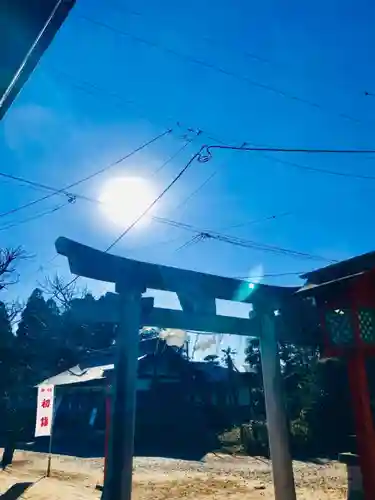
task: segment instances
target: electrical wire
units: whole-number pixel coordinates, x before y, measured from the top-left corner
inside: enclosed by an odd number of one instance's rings
[[[127,235],[129,231],[135,227],[152,209],[160,200],[173,186],[184,174],[190,167],[194,161],[200,158],[202,147],[198,152],[194,154],[191,158],[186,164],[168,185],[142,213],[137,217],[133,223],[114,240],[105,251],[106,252],[110,251],[123,237]]]
[[[142,213],[104,250],[104,253],[108,253],[112,249],[145,217],[160,200],[173,186],[183,175],[187,171],[194,161],[200,158],[201,148],[198,152],[194,154],[191,158],[186,164],[168,185]],[[78,280],[80,276],[76,275],[70,282],[69,281],[63,289],[64,290],[73,284]]]
[[[240,228],[251,225],[278,219],[287,216],[291,215],[294,213],[291,211],[287,211],[289,212],[284,212],[279,214],[275,214],[273,215],[247,221],[220,228],[221,231],[226,231],[228,230]]]
[[[153,177],[161,172],[164,168],[181,154],[192,142],[192,140],[187,140],[185,144],[181,147],[171,156],[164,162],[152,173],[152,177]]]
[[[61,77],[73,88],[96,98],[98,98],[98,94],[115,99],[118,103],[115,107],[119,104],[126,107],[130,106],[137,109],[136,114],[146,120],[152,125],[156,123],[150,121],[147,113],[143,111],[139,112],[139,107],[137,103],[134,99],[126,99],[119,94],[103,87],[95,83],[90,82],[86,80],[81,80],[67,72],[53,66],[48,65],[48,70],[58,75],[61,81]],[[170,124],[173,124],[173,128],[184,128],[195,135],[199,135],[202,131],[199,129],[194,129],[190,127],[184,127],[181,122],[177,122],[169,117],[170,119],[168,124],[163,120],[162,124],[158,119],[158,123],[163,125],[166,128],[172,128]]]
[[[191,238],[190,238],[183,244],[174,250],[175,253],[194,245],[200,242],[201,241],[203,241],[204,237],[200,234],[196,234],[196,235]]]
[[[256,280],[266,278],[274,277],[295,276],[300,276],[308,272],[304,271],[296,271],[294,272],[274,273],[267,273],[257,276],[251,276],[247,275],[243,276],[238,276],[234,277],[234,279],[247,280]]]
[[[118,164],[128,158],[154,141],[171,132],[170,129],[137,149],[100,170],[63,188],[57,189],[47,185],[2,172],[0,172],[0,176],[47,190],[53,191],[46,196],[33,201],[4,213],[0,214],[0,218],[6,216],[45,200],[57,194],[65,195],[83,199],[96,203],[98,201],[83,195],[73,194],[67,190],[89,180],[104,172],[113,166]],[[275,152],[294,153],[317,154],[357,154],[370,153],[374,154],[375,150],[330,149],[308,149],[268,147],[246,146],[240,147],[220,144],[201,147],[200,156],[203,162],[209,161],[212,156],[211,149],[220,149],[238,151],[261,152]],[[312,167],[305,167],[298,164],[281,159],[270,157],[268,158],[281,163],[303,169],[312,170],[322,173],[370,180],[375,180],[375,177],[358,174],[341,173],[329,170]],[[174,159],[188,145],[186,144],[173,155]],[[200,190],[214,175],[213,173],[198,189]],[[162,168],[171,161],[171,157],[160,167]]]
[[[278,163],[296,168],[300,170],[309,171],[321,174],[324,174],[341,177],[348,178],[364,180],[375,180],[375,176],[363,174],[351,173],[337,171],[323,168],[319,167],[315,167],[304,165],[287,160],[279,158],[273,157],[267,154],[263,154],[264,157]]]
[[[232,52],[241,52],[244,56],[253,60],[259,62],[272,65],[281,65],[278,63],[269,59],[249,51],[245,50],[229,49]],[[110,6],[118,10],[137,17],[144,17],[143,13],[132,9],[128,9],[125,5],[120,6],[112,1]],[[227,43],[224,43],[218,39],[205,35],[201,39],[216,46],[219,44],[224,45],[222,46],[228,50]]]
[[[258,250],[262,251],[275,253],[313,260],[322,260],[330,262],[335,262],[331,259],[328,259],[319,255],[315,255],[283,248],[275,246],[262,244],[251,240],[236,237],[224,234],[217,231],[205,230],[190,225],[160,217],[152,216],[152,219],[157,222],[189,231],[203,236],[202,240],[207,239],[213,239],[234,245]],[[126,230],[122,232],[119,236],[104,252],[110,251],[154,206],[178,180],[186,171],[196,159],[201,162],[207,162],[207,157],[201,152],[205,150],[204,145],[188,162],[179,173],[163,191],[146,209]],[[74,195],[77,199],[81,199],[95,203],[100,203],[100,201],[78,194]],[[58,194],[63,193],[63,189],[56,189],[54,193]]]
[[[0,226],[0,231],[5,231],[26,223],[37,220],[47,215],[50,215],[57,212],[66,207],[74,203],[76,199],[72,200],[73,201],[68,201],[65,203],[58,205],[51,209],[42,212],[24,219],[8,224],[9,225]]]
[[[348,173],[315,167],[306,166],[295,162],[291,162],[278,158],[271,157],[271,156],[261,152],[262,156],[281,164],[287,165],[304,170],[315,171],[313,172],[324,174],[337,176],[345,178],[345,177],[366,180],[375,180],[375,176],[363,174]],[[86,84],[94,87],[101,93],[105,93],[106,95],[116,97],[116,99],[122,100],[124,104],[134,104],[136,101],[126,101],[120,96],[88,82]],[[200,130],[207,138],[221,144],[226,145],[226,142],[203,130]],[[67,73],[63,73],[66,78],[69,78],[68,82],[81,90],[86,90],[81,86],[70,81],[73,77]],[[244,146],[249,143],[245,142]],[[365,95],[373,95],[368,93]],[[244,147],[240,147],[241,150]]]
[[[215,171],[210,175],[188,196],[180,203],[174,208],[174,212],[175,211],[179,210],[185,206],[202,190],[209,184],[216,175],[218,171]]]
[[[252,240],[247,240],[242,238],[238,238],[215,231],[205,230],[186,224],[159,217],[152,217],[152,219],[158,222],[191,231],[202,236],[201,241],[205,239],[212,239],[237,246],[254,249],[262,251],[276,253],[305,259],[322,260],[333,262],[333,260],[317,255],[292,250],[270,245],[261,244]],[[204,153],[205,147],[203,146],[189,161],[176,177],[172,181],[165,189],[129,227],[122,233],[119,236],[105,251],[108,252],[141,220],[177,181],[196,159],[202,162],[207,161],[207,157]],[[86,197],[77,195],[77,199],[89,199]],[[58,194],[64,191],[60,189],[55,191]],[[98,201],[90,198],[89,200],[97,203]],[[253,148],[246,148],[251,150]]]
[[[325,112],[333,113],[339,117],[358,124],[362,124],[363,120],[345,113],[328,110],[322,105],[318,103],[288,92],[271,85],[256,81],[248,77],[226,69],[210,62],[205,61],[194,56],[182,53],[176,50],[152,40],[147,39],[111,25],[105,22],[96,20],[90,17],[83,15],[79,15],[78,17],[96,26],[106,29],[110,31],[129,38],[135,41],[157,49],[193,64],[207,68],[223,75],[231,77],[243,82],[252,87],[256,87],[294,101],[307,105],[312,108]],[[373,124],[373,121],[367,122]]]
[[[0,172],[0,177],[1,177],[18,182],[22,184],[26,184],[30,186],[31,187],[52,192],[56,195],[56,189],[54,188],[39,182],[30,180],[23,177],[21,177],[10,174],[4,172]],[[70,194],[66,192],[65,192],[61,193],[65,195]]]
[[[128,248],[129,251],[136,250],[136,251],[143,250],[149,248],[155,248],[155,247],[167,245],[181,240],[181,239],[185,236],[181,235],[180,236],[161,241],[154,243],[150,243],[146,245],[143,245],[135,247]]]
[[[54,187],[21,177],[17,177],[6,173],[0,172],[0,177],[2,176],[11,180],[14,180],[21,183],[41,188],[52,192],[52,195],[60,195],[68,197],[68,203],[73,203],[78,199],[92,203],[97,204],[101,204],[100,200],[84,195],[76,193],[72,193],[63,189],[65,188],[58,188]],[[178,149],[176,153],[171,156],[165,161],[162,164],[152,175],[154,175],[158,172],[179,155],[186,147],[186,146],[192,142],[192,140],[190,140],[180,148]],[[52,211],[48,210],[48,211],[42,213],[24,220],[14,222],[4,228],[15,227],[26,222],[48,215]],[[61,206],[61,208],[66,205],[65,204]],[[55,212],[55,209],[51,210]],[[1,225],[0,228],[1,231]]]
[[[332,259],[327,259],[321,256],[296,251],[270,245],[261,244],[253,241],[235,237],[210,230],[202,230],[191,225],[182,223],[159,217],[151,217],[156,221],[165,224],[184,229],[202,235],[203,239],[213,239],[234,245],[265,251],[290,255],[297,257],[303,258],[324,260],[332,262]],[[108,252],[141,220],[181,177],[196,159],[201,162],[207,162],[211,157],[206,155],[207,147],[203,145],[198,152],[192,156],[192,157],[177,175],[162,192],[146,209],[128,228],[119,235],[117,239],[104,251]],[[64,189],[55,189],[49,186],[42,185],[54,191],[51,195],[65,193]],[[98,203],[98,201],[81,195],[70,194],[78,199],[83,199]],[[232,146],[225,146],[224,149],[231,149],[240,150],[246,149]],[[254,150],[251,148],[247,147],[246,150]],[[218,146],[209,146],[210,149]],[[318,150],[326,152],[328,150]],[[296,150],[287,150],[291,152]]]
[[[119,158],[113,162],[87,176],[56,191],[52,187],[52,189],[41,183],[40,186],[53,191],[53,192],[26,204],[15,208],[3,213],[0,213],[0,218],[10,215],[35,205],[36,204],[46,200],[57,194],[64,194],[70,196],[68,190],[96,177],[101,174],[118,165],[132,156],[163,137],[172,132],[172,129],[168,129],[135,149],[129,153]],[[35,185],[39,184],[32,181],[28,181],[27,184]],[[11,178],[10,174],[3,174],[4,177]]]
[[[224,234],[217,231],[203,229],[192,225],[183,223],[160,217],[153,216],[152,219],[157,222],[202,235],[202,240],[212,239],[237,246],[284,255],[311,260],[319,260],[332,263],[337,261],[319,255],[303,252],[293,250],[273,245],[264,244],[248,239],[240,238]]]
[[[199,241],[213,239],[227,243],[248,248],[252,248],[258,250],[304,258],[315,260],[322,260],[330,262],[334,261],[321,256],[296,251],[275,246],[262,244],[255,241],[224,234],[217,231],[203,229],[187,224],[161,217],[151,216],[152,220],[162,224],[174,227],[195,233],[200,236]],[[105,251],[107,252],[113,248],[153,207],[164,195],[190,166],[194,159],[198,158],[199,154],[197,152],[189,161],[182,170],[165,189],[153,202]],[[77,194],[75,198],[100,204],[100,201]],[[180,238],[162,242],[166,244],[175,241]],[[262,220],[268,220],[276,216],[270,216]],[[62,191],[56,189],[56,195]],[[251,222],[260,222],[261,220]]]
[[[261,152],[295,153],[312,154],[346,154],[348,155],[375,154],[375,150],[359,149],[332,149],[328,148],[324,149],[316,148],[291,148],[279,147],[257,146],[239,146],[220,144],[215,145],[210,145],[205,148],[207,157],[207,162],[212,156],[211,150],[214,149],[238,151]]]
[[[284,62],[277,61],[270,58],[256,53],[252,51],[242,49],[238,47],[230,47],[226,41],[206,35],[203,36],[198,39],[209,43],[217,48],[218,45],[221,45],[226,51],[234,53],[238,53],[244,56],[244,57],[253,61],[279,68],[284,69],[290,65]],[[111,0],[111,5],[108,5],[115,9],[128,15],[139,17],[145,17],[145,13],[131,9],[124,5],[119,5]],[[365,91],[364,94],[366,96],[375,96],[375,94],[370,93]],[[336,114],[337,112],[333,110],[330,110],[331,112]],[[354,120],[359,121],[361,119],[354,118]],[[196,34],[193,35],[196,37]],[[293,67],[295,68],[295,64]],[[329,111],[328,109],[325,110]]]

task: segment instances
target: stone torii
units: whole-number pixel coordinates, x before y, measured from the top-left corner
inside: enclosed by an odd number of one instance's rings
[[[97,305],[92,309],[82,312],[82,316],[94,322],[115,322],[119,324],[117,342],[118,354],[115,369],[115,385],[107,471],[103,494],[104,500],[131,500],[132,468],[134,445],[135,411],[139,328],[146,326],[191,330],[203,333],[224,333],[260,338],[260,346],[268,431],[275,495],[275,500],[295,500],[296,498],[285,408],[277,343],[280,340],[295,342],[293,335],[289,330],[278,326],[282,324],[283,312],[293,310],[293,317],[298,314],[294,308],[296,288],[255,284],[245,281],[138,261],[108,254],[60,236],[56,242],[56,249],[58,253],[68,258],[70,269],[73,274],[92,279],[114,283],[116,291],[113,307],[102,309]],[[253,309],[250,319],[221,316],[217,315],[215,299],[220,299],[252,303]],[[141,298],[147,289],[176,292],[183,311],[155,308],[152,298]]]

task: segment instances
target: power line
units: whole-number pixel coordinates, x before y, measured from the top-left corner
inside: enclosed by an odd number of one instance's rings
[[[119,102],[116,105],[113,101],[112,104],[117,108],[119,104],[122,107],[136,107],[137,111],[137,115],[141,117],[150,123],[153,124],[145,112],[140,112],[138,107],[136,101],[126,99],[117,93],[103,87],[95,83],[90,82],[86,80],[78,79],[70,74],[54,67],[48,66],[48,69],[62,77],[72,88],[96,98],[100,95],[105,95]],[[170,128],[170,124],[166,127]]]
[[[200,160],[201,148],[198,152],[194,154],[191,158],[186,164],[168,185],[160,194],[135,220],[132,224],[116,238],[114,242],[110,244],[108,248],[104,251],[106,252],[110,251],[127,233],[137,225],[140,220],[147,215],[150,211],[160,200],[173,186],[183,175],[189,168],[195,160]]]
[[[281,152],[279,151],[288,152],[331,153],[349,153],[347,154],[356,153],[361,153],[365,151],[361,150],[332,150],[326,149],[322,150],[302,149],[280,148],[264,147],[260,148],[256,147],[247,147],[243,146],[239,147],[235,146],[217,145],[213,145],[211,146],[203,146],[200,150],[196,157],[199,157],[199,161],[208,161],[212,155],[210,150],[215,148],[220,149],[225,149],[243,151],[264,151]],[[70,197],[70,201],[76,198],[83,199],[91,202],[98,203],[98,200],[87,197],[88,196],[70,193],[67,189],[77,185],[109,168],[107,167],[99,171],[72,184],[65,188],[57,189],[47,185],[28,180],[8,174],[2,173],[0,175],[17,181],[18,182],[24,182],[33,186],[41,187],[53,192],[44,197],[31,203],[33,204],[57,194],[61,194]],[[228,238],[231,238],[227,235],[220,235],[216,234],[214,238],[222,241],[229,242]],[[147,145],[169,132],[167,131],[148,142]],[[231,242],[240,246],[248,244],[248,242],[238,241],[235,243]],[[185,144],[174,156],[180,152],[187,145]],[[192,193],[184,203],[186,202],[196,193]],[[18,209],[14,209],[9,212],[13,213],[21,208],[19,207]],[[277,216],[270,216],[266,219],[273,219]],[[145,147],[144,145],[134,151],[139,151],[140,148]],[[117,165],[122,159],[115,161]],[[133,227],[133,225],[126,230],[128,231]],[[286,215],[285,213],[278,216],[278,217]],[[242,225],[236,225],[236,227],[240,227]],[[254,245],[254,241],[249,244]],[[119,237],[120,240],[126,233],[124,235]],[[177,179],[171,182],[173,184]],[[179,174],[178,178],[183,174]],[[135,153],[133,151],[130,155]],[[170,158],[166,161],[169,162]],[[210,179],[207,179],[206,183]],[[199,189],[203,187],[201,185]],[[290,212],[286,213],[290,215]],[[138,220],[134,224],[137,224]],[[212,238],[212,235],[208,236]],[[40,217],[41,215],[36,216]],[[30,206],[29,202],[28,206]]]
[[[173,238],[169,238],[168,240],[159,241],[154,243],[147,243],[149,244],[133,247],[127,249],[131,251],[134,250],[138,251],[146,249],[147,248],[152,248],[166,245],[177,242],[178,241],[182,239],[184,237],[181,235]]]
[[[70,203],[74,202],[78,199],[96,204],[101,204],[100,200],[82,194],[74,193],[74,194],[64,190],[64,188],[57,188],[21,177],[17,177],[7,173],[0,172],[0,176],[25,184],[41,188],[52,192],[51,196],[56,195],[68,196],[68,200],[67,204],[60,205],[54,209],[46,211],[36,215],[20,221],[16,221],[8,225],[4,226],[4,229],[12,228],[24,223],[37,219],[54,212]],[[193,140],[189,140],[171,156],[156,169],[152,175],[156,174],[180,154]],[[0,230],[2,230],[1,225]]]
[[[281,64],[270,59],[246,50],[240,50],[236,48],[228,48],[227,44],[224,43],[218,39],[205,35],[201,39],[216,46],[219,44],[223,45],[224,48],[233,52],[237,52],[241,53],[246,57],[251,59],[255,61],[267,64],[277,65],[281,66]],[[131,9],[129,9],[125,6],[119,6],[118,4],[111,2],[111,6],[118,10],[137,17],[142,17],[145,15],[141,12]]]
[[[194,154],[191,158],[186,164],[168,185],[142,213],[103,251],[107,253],[116,246],[118,242],[122,240],[152,209],[160,200],[173,186],[182,176],[188,169],[197,158],[199,161],[199,157],[202,147],[198,152]],[[70,286],[78,280],[80,276],[76,275],[63,289],[64,290]],[[55,294],[52,296],[56,296]]]
[[[247,280],[251,280],[251,279],[255,280],[260,279],[274,277],[295,276],[300,276],[306,273],[303,271],[294,271],[294,272],[274,273],[265,273],[261,275],[257,276],[248,276],[250,275],[244,276],[238,276],[234,278],[236,279]]]
[[[284,165],[294,167],[300,170],[309,171],[321,174],[325,174],[333,176],[348,178],[364,180],[375,180],[375,176],[370,175],[353,173],[336,171],[336,170],[327,169],[319,167],[315,167],[304,165],[279,158],[273,157],[267,154],[263,154],[264,157],[271,160]]]
[[[56,191],[52,188],[50,188],[43,184],[36,183],[32,181],[25,181],[25,183],[32,185],[38,185],[53,192],[26,204],[15,208],[3,213],[0,213],[0,218],[10,215],[35,205],[36,204],[46,200],[57,194],[64,194],[69,196],[69,190],[101,174],[118,165],[132,156],[173,131],[169,129],[151,139],[124,156],[118,159],[97,171],[87,176]],[[3,174],[4,177],[11,178],[10,174]]]
[[[278,163],[287,165],[304,170],[312,171],[318,173],[342,177],[355,178],[365,180],[375,180],[375,176],[363,174],[348,173],[316,167],[312,167],[289,161],[278,158],[275,158],[260,151],[263,156]],[[126,101],[119,95],[87,82],[85,83],[94,87],[98,92],[106,94],[110,96],[116,97],[116,99],[122,100],[124,104],[135,104],[135,101]],[[228,144],[224,141],[219,139],[213,135],[201,129],[200,132],[210,139],[224,145]],[[69,80],[74,78],[66,73],[63,73],[65,77],[69,78],[68,82],[74,86],[76,86],[82,90],[87,90],[77,85],[76,85]],[[245,142],[243,147],[238,148],[242,149],[248,142]],[[371,151],[367,151],[367,153],[371,153]],[[354,151],[348,150],[352,153]],[[91,95],[97,96],[91,93]]]
[[[269,155],[261,151],[262,147],[266,148],[269,146],[261,146],[252,143],[253,146],[257,146],[259,149],[259,154],[265,158],[278,163],[291,166],[303,170],[308,170],[323,174],[340,176],[341,177],[354,178],[366,180],[375,180],[375,176],[369,176],[365,174],[358,174],[346,172],[342,172],[318,167],[312,167],[293,162],[277,157]],[[233,150],[232,146],[228,145],[228,142],[226,142],[215,135],[204,130],[201,131],[208,139],[228,148]],[[372,154],[372,151],[358,150],[347,150],[348,153],[352,154],[356,151],[361,151],[364,153]],[[250,143],[244,142],[241,146],[236,148],[236,150],[246,150],[246,146]],[[331,154],[338,153],[345,153],[345,150],[330,150]],[[323,151],[314,151],[317,153],[323,153]],[[369,158],[373,159],[375,158],[371,157]]]
[[[269,84],[262,83],[245,76],[226,69],[222,67],[187,54],[182,53],[160,43],[134,34],[113,26],[107,23],[93,19],[87,16],[79,15],[78,17],[94,25],[101,27],[118,34],[130,38],[139,43],[147,45],[186,61],[212,70],[223,75],[239,80],[249,85],[275,94],[291,100],[305,104],[312,108],[331,113],[346,120],[361,124],[364,121],[345,113],[328,110],[322,105],[318,103],[285,91]],[[374,124],[370,120],[369,123]]]
[[[219,44],[227,51],[240,54],[253,61],[285,70],[290,64],[278,61],[266,56],[257,54],[253,51],[245,50],[239,47],[229,46],[226,40],[222,40],[216,37],[204,35],[198,39],[209,43],[215,46],[216,49]],[[112,1],[110,6],[121,12],[138,17],[145,17],[145,13],[131,9],[124,5],[119,5]],[[375,96],[375,94],[366,91],[362,93],[366,96]],[[338,113],[334,110],[327,110],[333,113]],[[356,121],[362,121],[358,118],[352,118]],[[195,38],[196,34],[194,34]],[[312,76],[314,76],[313,72]]]
[[[191,238],[190,238],[184,243],[180,246],[174,250],[175,253],[194,245],[200,242],[201,241],[203,241],[204,237],[200,234],[196,234],[196,235]]]
[[[49,186],[39,182],[26,179],[22,177],[17,176],[3,172],[0,172],[0,177],[7,178],[5,179],[13,180],[22,184],[26,184],[34,188],[38,188],[42,190],[52,191],[55,195],[56,193],[56,189],[52,188]],[[61,193],[64,194],[68,194],[66,193]]]
[[[226,231],[231,229],[235,229],[255,224],[272,220],[275,220],[282,217],[288,216],[293,214],[293,212],[289,211],[288,212],[284,212],[282,213],[264,217],[257,219],[255,219],[248,221],[227,226],[221,229],[222,231]]]
[[[26,223],[37,220],[47,215],[50,215],[57,212],[71,204],[75,202],[75,199],[71,199],[65,203],[58,205],[51,209],[42,212],[33,216],[8,224],[9,225],[0,226],[0,231],[5,231]]]
[[[178,156],[191,144],[192,140],[187,140],[185,144],[181,147],[172,155],[164,162],[152,173],[152,177],[153,177],[159,173],[170,163]]]
[[[264,244],[251,240],[228,235],[212,230],[199,228],[190,224],[183,223],[160,217],[153,216],[152,219],[157,222],[168,225],[202,235],[203,235],[202,241],[212,239],[238,246],[255,249],[257,250],[274,253],[293,256],[293,257],[302,258],[310,260],[320,260],[330,262],[336,262],[333,260],[319,255],[303,252],[293,250],[273,245]]]
[[[219,144],[217,145],[210,145],[205,148],[205,152],[207,156],[207,162],[212,156],[211,150],[216,149],[238,151],[263,152],[271,152],[292,153],[315,154],[346,154],[350,155],[365,154],[375,154],[375,150],[355,149],[332,149],[328,148],[324,149],[314,148],[291,148],[279,147],[257,146],[237,146],[231,145]]]
[[[316,260],[324,260],[332,262],[330,259],[317,255],[299,252],[275,246],[262,244],[255,241],[224,234],[217,231],[209,230],[200,228],[187,224],[161,217],[152,216],[153,221],[195,233],[200,236],[198,242],[207,239],[213,239],[238,246],[269,252],[294,256]],[[120,241],[153,207],[167,191],[178,179],[182,174],[180,172],[161,194],[145,211],[145,212],[124,231],[106,251],[108,251]],[[72,195],[78,199],[88,201],[92,203],[101,204],[99,200],[81,195],[77,194]],[[277,216],[272,216],[266,218],[248,222],[247,224],[259,222],[263,220],[269,220]],[[198,156],[197,153],[183,169],[184,172]],[[166,244],[177,240],[178,238],[162,242]],[[61,190],[56,188],[54,193],[60,194]],[[43,216],[43,214],[39,214],[37,217]],[[49,189],[54,189],[50,185]],[[20,221],[22,223],[27,221]]]
[[[196,189],[174,208],[175,211],[179,210],[183,207],[197,195],[203,189],[209,184],[216,175],[218,173],[215,171],[207,177]]]
[[[294,256],[294,257],[328,261],[333,262],[332,260],[318,255],[286,249],[278,246],[262,244],[251,240],[235,237],[221,233],[217,231],[205,230],[186,224],[167,219],[153,216],[152,219],[158,222],[197,233],[202,236],[201,240],[208,239],[213,239],[234,245],[269,252]],[[141,220],[181,177],[196,159],[201,162],[206,162],[210,159],[205,152],[208,147],[202,146],[199,151],[192,156],[192,157],[176,176],[161,193],[131,225],[124,231],[116,239],[105,251],[108,252]],[[73,195],[77,198],[96,203],[100,203],[99,201],[82,195]],[[66,194],[63,189],[56,189],[52,194]],[[245,148],[251,152],[254,148]],[[242,149],[233,146],[234,149]],[[48,186],[49,189],[55,189],[49,186]]]
[[[214,145],[204,148],[208,153],[205,159],[209,160],[212,156],[209,150],[214,148],[255,152],[261,152],[263,156],[273,161],[289,166],[304,170],[317,172],[318,173],[365,180],[375,180],[375,176],[362,174],[348,173],[314,167],[306,166],[293,162],[264,154],[264,151],[273,152],[307,153],[332,154],[349,154],[368,153],[372,151],[360,150],[326,150],[273,148],[271,147],[241,147],[221,145]],[[151,143],[149,142],[140,148],[102,169],[63,188],[57,189],[48,185],[10,174],[4,172],[0,172],[0,177],[6,178],[12,180],[38,188],[51,191],[51,193],[19,207],[12,209],[7,212],[0,214],[0,218],[10,215],[19,211],[30,207],[53,196],[58,194],[72,198],[77,198],[96,203],[99,201],[82,194],[70,193],[69,189],[89,180],[128,158]],[[217,172],[214,172],[184,201],[176,208],[179,208],[185,204],[210,182]],[[152,175],[155,175],[180,154],[192,141],[187,141],[176,153],[167,159]],[[232,229],[257,222],[262,222],[263,219],[229,226],[223,230]],[[284,213],[267,217],[264,220],[270,220],[292,214],[294,212],[284,212]],[[161,138],[165,133],[157,137]]]
[[[276,151],[300,152],[303,150],[297,149],[276,148],[266,147],[262,148],[254,147],[247,147],[243,146],[239,147],[235,146],[217,145],[212,145],[214,146],[202,147],[199,154],[201,160],[207,161],[212,157],[210,150],[214,148],[235,150],[242,151]],[[6,177],[17,180],[19,182],[25,182],[34,186],[38,186],[53,192],[47,196],[49,197],[57,194],[61,194],[74,197],[95,203],[101,203],[97,200],[83,195],[74,194],[66,191],[67,188],[56,189],[50,186],[10,175],[6,174],[2,174]],[[363,150],[318,150],[304,149],[303,152],[326,153],[352,153],[363,152]],[[86,178],[68,186],[69,188],[82,182],[88,178]],[[276,216],[279,217],[291,214],[291,212],[287,212]],[[273,219],[277,217],[274,215],[270,217],[267,217],[265,220]],[[194,193],[192,193],[184,203],[189,200]],[[228,242],[228,235],[225,235],[225,241]],[[237,242],[238,245],[242,245],[245,243],[243,242]],[[234,226],[239,228],[242,224]],[[215,238],[218,239],[218,235],[216,234]],[[251,221],[250,223],[258,222],[256,221]],[[228,229],[233,228],[233,227],[228,227]],[[204,186],[200,186],[200,189]]]

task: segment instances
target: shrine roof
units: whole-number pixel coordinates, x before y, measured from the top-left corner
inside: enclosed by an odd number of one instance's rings
[[[314,285],[331,284],[345,278],[355,277],[368,271],[375,269],[375,252],[370,252],[365,254],[332,264],[323,268],[301,275],[301,278],[307,280],[307,282],[303,288]]]
[[[333,288],[337,291],[339,287],[343,290],[354,280],[359,277],[364,275],[367,272],[363,271],[358,273],[338,278],[337,279],[317,284],[313,283],[308,283],[302,287],[297,291],[297,294],[307,295],[316,295],[317,293],[321,294],[321,292],[330,290],[330,294],[333,292]]]

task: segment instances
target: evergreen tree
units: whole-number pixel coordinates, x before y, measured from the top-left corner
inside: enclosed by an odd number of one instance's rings
[[[60,314],[55,302],[51,299],[46,301],[41,290],[37,288],[31,294],[21,315],[21,319],[18,326],[17,333],[17,341],[22,357],[23,366],[26,373],[28,383],[33,384],[42,380],[56,373],[56,352],[59,347],[59,339],[61,330],[60,323]]]
[[[17,358],[16,340],[12,330],[11,324],[7,309],[4,303],[0,301],[0,396],[2,400],[7,394],[16,381],[15,379],[17,370],[18,359]]]

